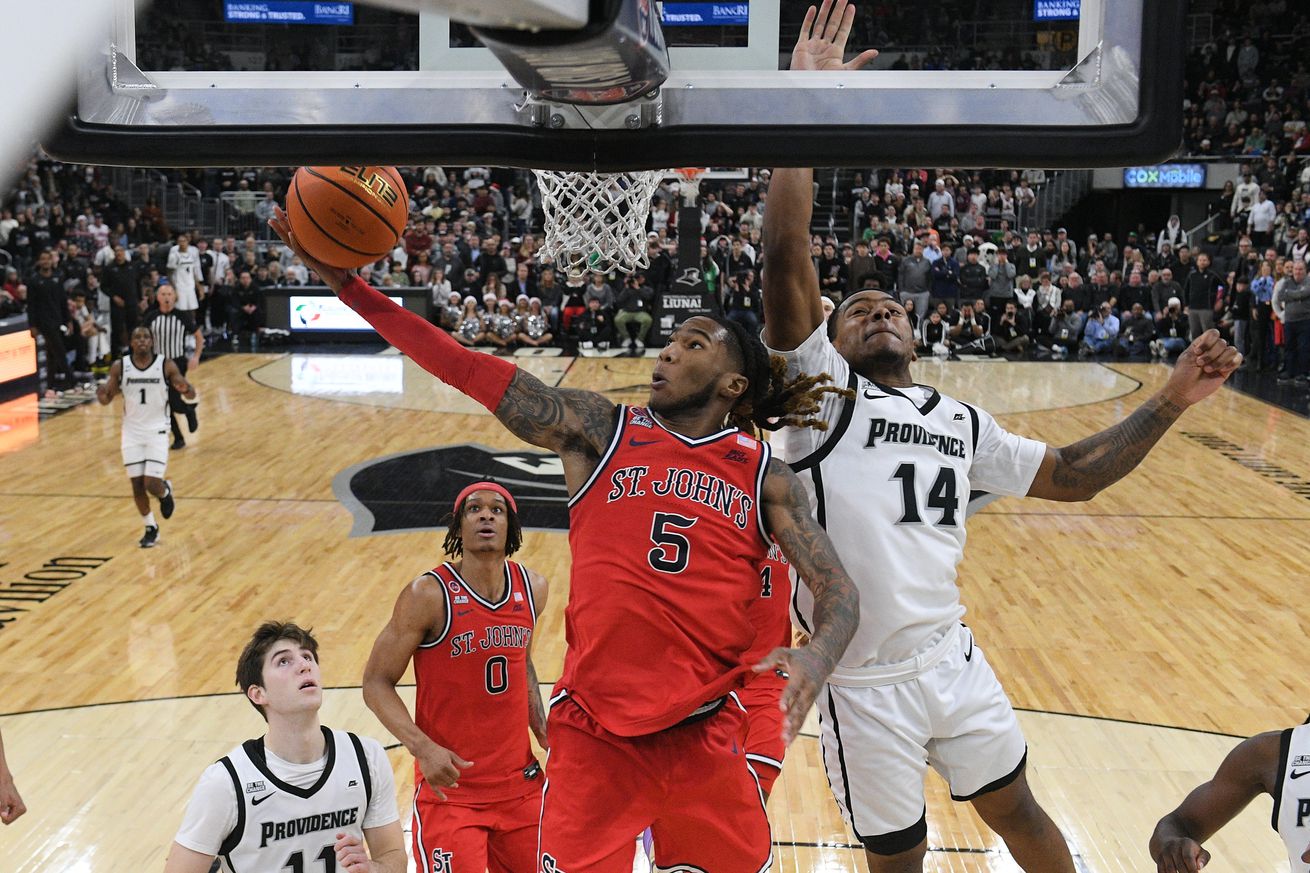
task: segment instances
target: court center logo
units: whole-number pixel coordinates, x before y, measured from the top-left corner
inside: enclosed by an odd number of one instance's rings
[[[351,510],[354,520],[350,536],[429,530],[446,530],[442,522],[460,491],[472,482],[493,481],[507,488],[516,498],[522,526],[526,529],[567,531],[568,524],[568,493],[561,460],[554,454],[531,450],[496,449],[472,443],[431,448],[381,457],[347,468],[333,479],[333,491],[339,501]]]

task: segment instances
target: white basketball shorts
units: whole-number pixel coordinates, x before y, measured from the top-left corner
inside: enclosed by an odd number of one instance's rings
[[[929,764],[947,780],[954,800],[966,801],[1008,785],[1019,776],[1026,761],[1026,744],[1011,704],[968,628],[961,626],[944,641],[946,653],[916,676],[893,683],[872,686],[826,685],[816,702],[820,714],[822,751],[831,789],[844,818],[867,848],[878,854],[896,854],[914,847],[926,836],[924,777]]]
[[[165,474],[169,448],[169,431],[166,427],[156,432],[136,432],[124,431],[121,444],[123,462],[129,477],[134,478],[143,476],[162,479]]]

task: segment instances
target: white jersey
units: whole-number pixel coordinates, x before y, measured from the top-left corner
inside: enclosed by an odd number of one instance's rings
[[[198,250],[190,245],[184,253],[180,247],[175,245],[170,250],[167,262],[171,282],[178,296],[176,305],[179,310],[190,311],[199,307],[196,289],[197,283],[204,281]]]
[[[337,832],[363,837],[363,830],[398,821],[394,781],[386,755],[376,740],[322,727],[326,743],[326,758],[308,765],[293,765],[267,753],[262,738],[246,741],[204,772],[175,841],[188,849],[220,858],[220,868],[227,873],[262,873],[286,868],[305,871],[335,869],[334,845]]]
[[[122,370],[120,385],[124,398],[123,432],[136,436],[146,436],[169,429],[168,385],[164,370],[166,358],[157,354],[145,369],[137,369],[130,354],[122,358]]]
[[[1304,778],[1310,775],[1310,723],[1282,731],[1278,772],[1275,787],[1272,823],[1288,850],[1291,873],[1310,873],[1310,865],[1300,859],[1310,842],[1310,778]]]
[[[820,417],[829,422],[829,430],[785,427],[772,439],[777,456],[789,462],[808,491],[816,519],[827,531],[860,593],[860,622],[854,638],[829,681],[835,684],[865,684],[867,679],[908,677],[918,673],[917,657],[928,653],[964,615],[955,575],[965,547],[965,512],[972,490],[1015,496],[1026,494],[1045,454],[1045,444],[1006,433],[988,413],[923,386],[901,389],[880,385],[854,373],[828,339],[823,324],[795,350],[781,353],[789,362],[789,373],[828,373],[835,384],[856,391],[853,401],[825,394]],[[810,631],[813,599],[804,585],[794,585],[793,606],[798,625]]]

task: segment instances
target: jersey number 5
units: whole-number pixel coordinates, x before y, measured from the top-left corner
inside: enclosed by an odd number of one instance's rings
[[[652,522],[651,541],[657,546],[648,552],[648,561],[651,567],[660,572],[674,574],[683,572],[688,565],[691,544],[687,537],[676,531],[691,529],[699,519],[686,517],[671,513],[655,513]]]
[[[943,466],[929,489],[926,502],[927,507],[941,511],[936,524],[940,526],[957,526],[956,516],[958,509],[958,502],[955,470],[951,467]],[[891,477],[900,481],[903,501],[903,512],[898,524],[921,523],[916,490],[916,466],[911,463],[901,463]]]

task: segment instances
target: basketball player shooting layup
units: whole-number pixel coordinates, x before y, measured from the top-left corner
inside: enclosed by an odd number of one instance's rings
[[[1157,873],[1196,873],[1209,863],[1212,855],[1200,845],[1239,814],[1259,794],[1270,794],[1274,799],[1272,823],[1287,848],[1291,873],[1310,873],[1310,784],[1296,782],[1310,772],[1310,722],[1293,728],[1263,733],[1242,741],[1226,757],[1211,780],[1195,788],[1177,808],[1159,820],[1148,845],[1151,856],[1157,865]]]
[[[529,647],[537,617],[545,606],[549,587],[544,577],[509,559],[523,544],[515,498],[499,484],[482,482],[469,485],[456,498],[443,550],[453,559],[415,578],[399,594],[390,621],[377,638],[364,673],[363,696],[370,709],[415,757],[414,854],[420,873],[531,873],[535,868],[542,788],[541,769],[530,748],[528,727],[546,747],[545,714]],[[417,700],[413,719],[396,689],[412,659]]]
[[[387,754],[377,740],[322,726],[318,718],[323,699],[317,642],[311,633],[292,623],[266,622],[255,631],[237,662],[237,685],[268,724],[265,736],[242,743],[204,771],[188,805],[165,866],[165,873],[208,873],[216,856],[224,873],[255,871],[343,871],[347,873],[405,873],[407,862],[396,803],[394,778]]]
[[[770,834],[759,790],[740,746],[744,712],[731,693],[752,669],[743,659],[757,636],[749,613],[772,535],[814,591],[813,638],[804,648],[775,649],[756,669],[782,668],[791,675],[781,703],[786,709],[785,740],[794,737],[824,679],[850,640],[858,615],[858,597],[822,529],[813,520],[801,485],[786,466],[771,459],[769,445],[742,430],[777,417],[800,426],[827,390],[815,379],[784,381],[758,340],[737,325],[699,316],[681,324],[655,364],[647,407],[617,406],[598,393],[549,387],[511,362],[465,349],[422,317],[404,310],[348,272],[313,262],[293,237],[280,209],[270,223],[291,248],[387,340],[434,375],[483,404],[520,439],[560,454],[570,498],[571,592],[565,618],[568,649],[547,722],[551,748],[540,829],[539,866],[548,873],[625,873],[631,869],[633,836],[651,826],[659,866],[689,866],[718,873],[757,873],[771,861]]]
[[[929,764],[947,779],[954,799],[971,801],[983,820],[1005,840],[1016,861],[1026,871],[1074,871],[1069,851],[1056,826],[1035,801],[1024,776],[1027,748],[1009,701],[962,619],[955,571],[965,544],[965,508],[971,489],[1064,501],[1086,501],[1130,472],[1188,407],[1215,392],[1242,359],[1211,329],[1181,355],[1167,384],[1123,422],[1061,449],[1007,433],[985,412],[911,381],[914,339],[904,308],[887,293],[866,290],[847,297],[825,322],[809,245],[813,171],[779,168],[772,177],[763,234],[768,261],[763,277],[765,344],[788,360],[790,375],[825,372],[852,391],[850,398],[824,397],[820,416],[833,426],[826,432],[785,427],[774,443],[802,480],[813,509],[860,586],[862,608],[858,632],[819,697],[823,749],[831,786],[846,819],[864,845],[871,872],[922,870],[926,847],[923,778]],[[859,66],[868,53],[843,66],[844,49],[854,11],[842,0],[808,11],[793,56],[792,69],[827,70]],[[809,602],[803,586],[797,586],[797,612],[807,630]]]
[[[175,505],[170,482],[164,479],[169,449],[169,428],[171,417],[169,402],[169,386],[190,400],[197,394],[173,361],[153,352],[153,336],[148,326],[134,328],[130,338],[131,354],[112,363],[107,380],[97,387],[97,400],[107,406],[119,392],[125,396],[121,446],[123,461],[131,483],[134,501],[146,529],[138,545],[143,548],[151,548],[159,542],[159,526],[150,508],[149,495],[157,497],[163,519],[171,518]]]

